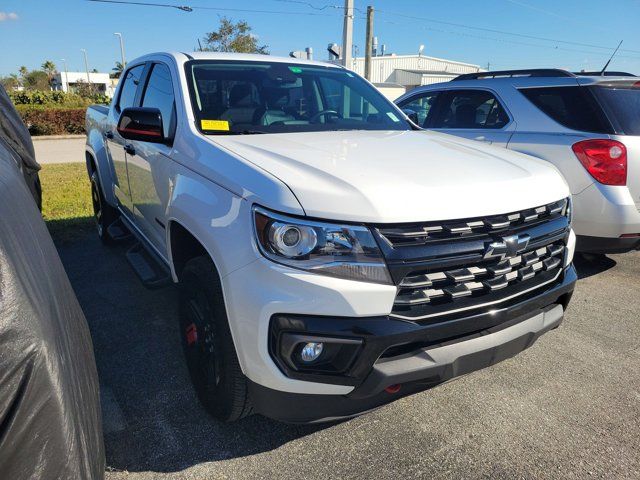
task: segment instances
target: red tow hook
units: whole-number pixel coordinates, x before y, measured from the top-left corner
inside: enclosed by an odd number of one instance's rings
[[[399,384],[394,384],[385,388],[385,392],[389,393],[390,394],[394,394],[399,392],[401,388],[401,385]]]
[[[186,329],[186,335],[187,345],[190,346],[195,343],[196,343],[198,338],[197,329],[194,323],[191,323]]]

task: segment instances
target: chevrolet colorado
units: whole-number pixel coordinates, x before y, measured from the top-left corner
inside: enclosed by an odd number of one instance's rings
[[[142,281],[153,288],[174,281],[180,290],[179,328],[193,385],[204,406],[216,417],[230,422],[254,411],[287,422],[317,422],[352,416],[513,356],[560,323],[577,279],[572,260],[575,243],[568,187],[556,169],[544,161],[443,134],[421,131],[394,105],[357,74],[334,65],[258,55],[211,53],[156,53],[129,63],[110,107],[90,107],[87,113],[86,159],[99,235],[106,243],[133,235],[137,241],[126,254]]]

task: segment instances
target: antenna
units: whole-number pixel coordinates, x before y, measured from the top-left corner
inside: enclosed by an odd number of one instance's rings
[[[623,42],[623,40],[621,40],[611,56],[603,68],[600,73],[600,76],[604,76],[605,72],[609,65],[612,60],[616,54]]]

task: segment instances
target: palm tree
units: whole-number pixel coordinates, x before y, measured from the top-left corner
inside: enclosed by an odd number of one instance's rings
[[[53,81],[54,75],[56,72],[56,67],[55,65],[52,61],[48,60],[41,65],[42,70],[46,73],[49,81],[49,84],[52,85]]]
[[[118,61],[116,61],[115,66],[112,70],[114,72],[113,77],[116,78],[120,78],[121,75],[124,69],[124,67],[122,63]]]

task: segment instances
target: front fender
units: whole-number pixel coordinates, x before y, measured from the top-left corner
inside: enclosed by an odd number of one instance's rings
[[[250,202],[214,183],[208,181],[175,163],[174,168],[182,170],[172,176],[170,184],[171,192],[166,214],[167,221],[166,242],[173,280],[178,280],[175,270],[171,241],[171,228],[177,222],[195,237],[208,253],[222,277],[252,262],[260,256],[254,241]]]

